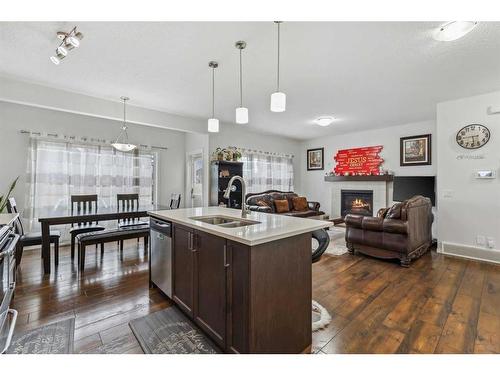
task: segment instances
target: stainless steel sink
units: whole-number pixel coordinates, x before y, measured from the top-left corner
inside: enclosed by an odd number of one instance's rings
[[[229,228],[233,228],[247,226],[257,224],[261,222],[246,220],[237,220],[235,221],[223,224],[219,224],[220,227]]]
[[[257,221],[255,221],[235,218],[222,216],[202,216],[198,217],[191,217],[192,220],[198,221],[227,228],[233,228],[246,226],[261,223]]]
[[[236,219],[228,217],[218,216],[205,216],[201,217],[193,217],[190,219],[214,225],[218,225],[227,223],[231,223],[235,221]]]

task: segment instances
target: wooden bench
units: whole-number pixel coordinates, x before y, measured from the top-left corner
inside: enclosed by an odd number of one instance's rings
[[[78,244],[78,261],[79,269],[83,272],[85,264],[85,254],[87,245],[101,244],[101,257],[104,252],[104,243],[110,242],[120,241],[137,238],[144,238],[145,249],[148,249],[149,226],[137,225],[139,226],[132,226],[116,229],[110,229],[102,231],[78,234],[76,237]],[[124,249],[120,248],[120,252]]]

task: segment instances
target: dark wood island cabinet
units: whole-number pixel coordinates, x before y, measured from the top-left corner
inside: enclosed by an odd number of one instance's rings
[[[311,341],[311,233],[306,233],[253,246],[249,246],[200,230],[173,223],[173,300],[223,351],[230,353],[300,353],[310,351]]]

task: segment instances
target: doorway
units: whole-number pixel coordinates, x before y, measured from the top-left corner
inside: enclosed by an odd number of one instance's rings
[[[189,205],[189,207],[201,207],[204,205],[203,198],[203,190],[204,170],[203,155],[202,151],[197,152],[189,153],[187,159],[187,191],[188,193],[187,198],[187,202]]]

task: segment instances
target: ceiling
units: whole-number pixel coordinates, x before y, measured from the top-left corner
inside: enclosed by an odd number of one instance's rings
[[[273,113],[269,111],[270,94],[275,90],[276,74],[276,30],[273,22],[78,22],[78,28],[85,36],[79,49],[74,50],[58,67],[48,60],[58,43],[55,31],[71,29],[74,24],[61,22],[0,22],[0,73],[45,85],[116,101],[122,94],[131,97],[130,104],[198,118],[208,118],[211,112],[210,59],[220,63],[216,76],[216,116],[227,126],[240,126],[256,131],[303,139],[373,128],[379,128],[435,118],[435,107],[437,102],[498,90],[500,86],[500,23],[481,22],[470,34],[454,42],[436,42],[431,36],[433,29],[443,23],[435,22],[284,22],[281,29],[281,90],[287,94],[287,110],[283,113]],[[244,105],[249,108],[250,123],[246,125],[234,124],[234,110],[238,103],[238,52],[233,45],[236,40],[246,40],[247,48],[243,53]],[[326,129],[313,125],[312,120],[321,115],[332,115],[339,119]]]

